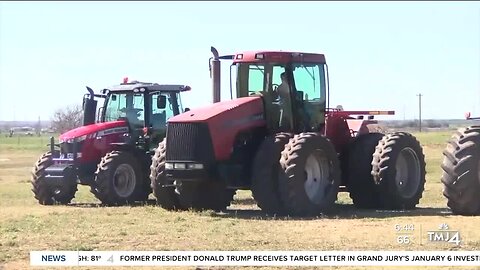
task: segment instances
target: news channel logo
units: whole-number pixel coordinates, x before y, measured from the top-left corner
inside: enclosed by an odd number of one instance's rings
[[[395,224],[394,228],[396,232],[396,243],[403,245],[408,245],[416,243],[418,240],[420,244],[426,239],[427,243],[442,243],[451,244],[459,247],[462,242],[460,231],[451,229],[447,223],[442,223],[438,225],[437,229],[433,230],[427,230],[425,236],[425,231],[422,230],[421,225],[417,226],[414,224],[409,223],[407,224]]]
[[[437,230],[433,230],[427,231],[427,241],[433,243],[449,243],[458,246],[460,245],[462,240],[461,239],[460,233],[458,230],[454,230],[450,229],[449,225],[445,223],[443,223],[439,225]]]

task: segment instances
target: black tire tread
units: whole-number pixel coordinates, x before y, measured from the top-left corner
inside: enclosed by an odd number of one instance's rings
[[[337,154],[333,145],[328,138],[313,132],[299,133],[289,140],[281,154],[280,164],[281,168],[279,183],[281,199],[285,207],[288,214],[297,216],[316,215],[329,212],[337,199],[338,191],[341,179],[341,174],[340,163]],[[306,194],[303,186],[304,180],[304,170],[303,165],[310,152],[316,149],[323,149],[330,158],[332,163],[331,170],[331,176],[334,182],[331,196],[319,205],[315,205],[310,202]]]
[[[66,186],[62,187],[65,188],[61,194],[57,195],[53,195],[51,188],[45,180],[45,169],[52,165],[53,165],[52,154],[49,150],[41,156],[35,163],[31,173],[31,177],[32,191],[34,193],[34,197],[38,200],[40,204],[45,205],[62,204],[66,204],[70,203],[75,196],[77,189],[77,185],[73,184],[70,186]]]
[[[165,176],[166,145],[166,137],[159,144],[152,159],[152,163],[150,167],[150,176],[151,186],[154,195],[156,199],[157,205],[165,209],[170,210],[181,210],[180,204],[178,200],[177,194],[175,192],[175,187],[162,187],[160,183],[161,183],[161,178]]]
[[[376,184],[379,184],[380,194],[381,208],[388,209],[414,209],[422,197],[425,186],[426,165],[423,150],[419,142],[412,134],[405,132],[394,132],[385,135],[379,142],[373,155],[372,165],[372,169],[371,173]],[[420,162],[420,182],[416,193],[410,198],[404,198],[399,195],[395,186],[395,164],[397,156],[402,148],[398,148],[403,145],[406,145],[414,150]]]
[[[259,208],[264,212],[268,214],[283,214],[285,210],[281,201],[278,186],[278,170],[280,167],[280,157],[285,145],[293,135],[289,133],[283,133],[283,132],[266,138],[259,147],[255,156],[252,168],[252,186],[251,188],[253,197],[256,201]]]
[[[369,133],[358,136],[348,147],[348,156],[347,163],[345,175],[350,198],[351,198],[355,206],[359,208],[369,209],[380,208],[380,196],[378,187],[375,182],[371,173],[372,169],[372,161],[375,150],[378,143],[384,136],[382,133]]]
[[[480,181],[478,173],[480,169],[479,167],[480,157],[480,126],[469,126],[471,127],[461,128],[454,132],[448,142],[446,147],[443,152],[444,157],[441,167],[443,172],[441,179],[443,186],[443,194],[447,200],[447,206],[451,209],[454,214],[463,215],[480,215]]]
[[[115,150],[106,154],[101,160],[97,167],[95,181],[91,188],[91,192],[105,205],[123,205],[135,202],[141,195],[148,186],[149,189],[149,183],[144,183],[141,181],[149,178],[144,177],[144,172],[139,168],[141,168],[133,154],[125,151],[119,151]],[[133,167],[136,174],[136,186],[134,192],[126,198],[123,198],[116,194],[111,181],[113,176],[111,175],[114,171],[117,161],[124,159]]]

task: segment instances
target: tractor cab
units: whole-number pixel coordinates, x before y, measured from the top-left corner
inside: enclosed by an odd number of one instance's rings
[[[394,111],[346,111],[342,109],[329,107],[329,90],[328,67],[324,54],[284,51],[250,51],[238,53],[233,55],[219,56],[217,50],[212,47],[212,52],[214,56],[211,61],[211,68],[214,72],[212,77],[213,83],[213,96],[215,97],[219,91],[221,75],[214,70],[220,69],[220,60],[232,60],[230,76],[231,86],[231,97],[235,91],[237,98],[260,96],[263,103],[263,113],[267,134],[275,134],[282,132],[297,134],[303,132],[318,132],[328,137],[334,144],[337,151],[341,152],[345,145],[349,143],[356,136],[377,128],[377,121],[373,119],[375,115],[393,115]],[[364,115],[368,115],[368,119],[363,120]]]
[[[185,85],[172,85],[140,82],[136,81],[128,82],[125,80],[122,84],[113,86],[108,89],[103,89],[101,95],[97,95],[87,94],[84,98],[84,125],[91,124],[93,121],[99,123],[119,121],[126,121],[132,136],[132,140],[137,140],[139,136],[150,135],[151,139],[149,146],[156,146],[161,140],[165,136],[167,119],[175,115],[180,114],[183,110],[180,95],[181,92],[190,90],[190,87]],[[103,106],[96,110],[96,100],[92,99],[93,96],[104,98]]]
[[[253,52],[239,53],[234,56],[232,68],[236,68],[236,97],[246,97],[258,94],[263,95],[267,124],[273,132],[285,131],[291,131],[295,132],[320,130],[325,121],[325,113],[327,105],[327,86],[325,76],[327,69],[324,55],[319,54],[288,52],[266,52]]]

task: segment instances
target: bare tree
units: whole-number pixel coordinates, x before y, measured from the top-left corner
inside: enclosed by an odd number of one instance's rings
[[[83,113],[82,107],[79,105],[74,105],[59,109],[55,111],[51,121],[51,125],[55,132],[63,133],[64,132],[80,126],[82,125]]]

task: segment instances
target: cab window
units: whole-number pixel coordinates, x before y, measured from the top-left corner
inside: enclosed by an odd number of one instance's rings
[[[144,125],[144,101],[143,94],[125,93],[114,93],[116,94],[111,94],[107,102],[107,105],[105,111],[105,121],[114,121],[123,119],[127,119],[128,121],[137,125]]]
[[[151,117],[150,117],[153,128],[156,129],[165,128],[166,126],[166,122],[170,117],[174,116],[173,106],[171,100],[171,98],[169,94],[162,94],[159,92],[151,94],[151,102],[152,106]],[[166,104],[165,108],[159,108],[157,105],[157,101],[161,95],[165,96],[166,100]]]
[[[326,88],[324,72],[324,64],[307,64],[303,63],[301,64],[295,64],[293,74],[297,97],[301,102],[302,100],[304,114],[303,115],[305,123],[310,128],[315,129],[325,122],[324,116],[326,104]]]

